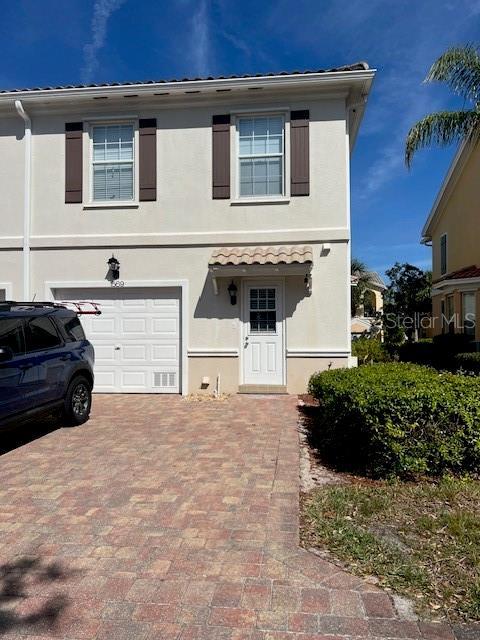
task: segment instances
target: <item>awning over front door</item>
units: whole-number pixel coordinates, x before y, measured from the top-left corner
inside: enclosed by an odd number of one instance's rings
[[[308,245],[284,245],[274,246],[221,247],[214,250],[209,261],[209,270],[212,275],[214,290],[218,294],[217,277],[290,275],[304,275],[309,285],[310,277],[310,272],[313,265],[313,254],[312,247]]]

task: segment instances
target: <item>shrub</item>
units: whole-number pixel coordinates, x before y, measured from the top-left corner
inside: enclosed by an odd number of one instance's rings
[[[403,362],[409,362],[434,366],[436,366],[437,360],[437,350],[431,339],[423,339],[417,342],[406,342],[399,347],[399,359]]]
[[[454,359],[455,368],[458,370],[460,369],[469,373],[476,374],[476,375],[480,374],[480,352],[469,352],[465,353],[460,353],[455,356]]]
[[[372,338],[360,337],[352,342],[352,355],[358,357],[359,364],[363,364],[373,362],[382,362],[388,360],[388,355],[382,343],[377,338]]]
[[[480,379],[447,373],[439,373],[431,368],[407,363],[383,363],[352,369],[340,369],[314,374],[310,379],[309,392],[321,402],[312,436],[321,453],[342,469],[355,471],[378,477],[424,474],[438,475],[448,472],[480,472]]]

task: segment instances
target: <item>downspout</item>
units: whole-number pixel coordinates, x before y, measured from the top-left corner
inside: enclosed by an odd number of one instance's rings
[[[25,143],[25,163],[24,186],[23,245],[23,298],[26,302],[30,300],[30,238],[31,216],[31,119],[25,111],[20,100],[15,100],[15,108],[19,116],[23,119],[25,127],[24,133]]]

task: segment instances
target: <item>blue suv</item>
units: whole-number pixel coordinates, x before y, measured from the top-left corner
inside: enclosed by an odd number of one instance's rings
[[[58,304],[43,303],[0,302],[0,427],[12,426],[41,414],[60,409],[65,420],[71,425],[80,425],[88,419],[92,400],[94,351],[84,332],[76,312]]]

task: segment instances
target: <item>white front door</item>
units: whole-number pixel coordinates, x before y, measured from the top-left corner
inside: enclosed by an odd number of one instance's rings
[[[244,315],[243,355],[244,377],[244,384],[257,384],[280,385],[284,384],[284,351],[283,328],[283,289],[281,283],[265,283],[260,282],[246,282],[244,289],[244,299],[243,303]]]
[[[95,348],[95,382],[94,391],[113,393],[178,393],[180,389],[180,296],[176,288],[113,288],[93,289],[55,289],[56,300],[87,300],[99,303],[102,315],[82,315],[81,320],[87,337]]]

